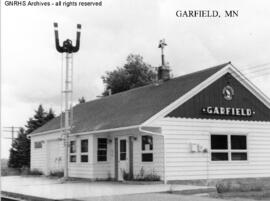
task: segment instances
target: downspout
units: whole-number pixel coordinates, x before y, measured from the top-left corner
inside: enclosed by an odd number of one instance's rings
[[[165,137],[163,134],[163,141],[164,157],[164,162],[163,160],[164,165],[163,170],[164,168],[164,174],[163,172],[164,176],[164,184],[167,184],[166,169],[166,156],[165,141]],[[161,135],[160,133],[154,132],[149,131],[145,130],[142,129],[142,126],[139,126],[139,131],[142,132],[155,135]]]

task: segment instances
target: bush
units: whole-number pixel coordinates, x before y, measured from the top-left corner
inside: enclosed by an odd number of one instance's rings
[[[37,169],[32,169],[34,170],[29,170],[28,173],[28,175],[43,175],[43,172]]]
[[[123,177],[123,179],[126,180],[133,180],[133,175],[129,173],[124,170],[122,171]]]
[[[50,172],[50,176],[57,177],[61,178],[62,177],[64,176],[64,172],[61,170],[57,170],[59,171],[52,171]]]
[[[9,176],[20,175],[20,170],[19,169],[6,167],[5,168],[1,168],[1,176]]]
[[[136,176],[134,180],[139,181],[160,181],[160,176],[156,174],[154,170],[151,173],[145,174],[145,172],[143,168],[144,167],[142,167],[139,174]]]
[[[239,192],[256,191],[260,191],[264,189],[264,185],[263,182],[259,181],[252,182],[242,181],[236,181],[238,180],[230,181],[225,181],[225,180],[216,184],[216,188],[218,193],[235,192]]]

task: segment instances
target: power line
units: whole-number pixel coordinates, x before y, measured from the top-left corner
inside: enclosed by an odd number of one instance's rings
[[[266,72],[270,70],[270,68],[268,67],[267,67],[260,69],[256,69],[252,71],[246,72],[242,72],[245,74],[254,74],[262,72],[262,73],[266,71]]]
[[[260,68],[266,66],[270,64],[270,62],[265,62],[267,63],[260,64],[253,66],[241,68],[241,71],[245,71],[253,69]]]
[[[251,76],[250,75],[249,79],[252,79],[265,76],[270,74],[270,71],[262,74]]]
[[[11,137],[2,137],[5,139],[11,139],[13,144],[14,140],[14,136],[15,132],[17,133],[21,127],[9,126],[11,127],[3,127],[5,130],[2,130],[3,132],[7,132],[11,134]],[[9,129],[7,130],[5,129]]]

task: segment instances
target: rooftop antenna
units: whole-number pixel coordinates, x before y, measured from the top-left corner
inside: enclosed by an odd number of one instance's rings
[[[63,69],[62,70],[62,78],[65,75],[64,89],[63,86],[63,80],[61,80],[62,85],[61,88],[62,94],[61,98],[64,94],[65,98],[64,103],[65,110],[64,121],[64,127],[63,129],[62,116],[62,107],[63,101],[61,101],[60,129],[62,133],[63,131],[64,137],[65,156],[64,159],[64,179],[65,181],[68,177],[68,156],[69,138],[69,134],[71,131],[73,119],[73,109],[72,105],[73,93],[73,53],[75,53],[79,51],[80,46],[81,24],[77,24],[76,45],[74,46],[73,47],[72,42],[69,38],[64,41],[62,46],[60,46],[59,40],[58,27],[58,23],[54,23],[54,27],[55,39],[56,50],[60,53],[62,53],[62,63],[63,61],[63,53],[66,53],[65,58],[66,64],[65,73]]]
[[[162,66],[158,67],[157,77],[158,81],[165,81],[170,79],[170,70],[168,62],[166,65],[165,62],[164,49],[167,44],[165,41],[165,39],[163,39],[159,41],[158,49],[159,48],[161,48],[161,65]]]
[[[166,41],[165,43],[165,39],[161,39],[163,40],[160,40],[158,47],[159,48],[161,48],[161,66],[164,67],[165,67],[165,60],[164,51],[164,47],[167,46]]]

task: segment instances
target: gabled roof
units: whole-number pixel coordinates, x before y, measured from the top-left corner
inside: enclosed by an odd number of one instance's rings
[[[77,105],[73,108],[73,126],[72,133],[76,133],[92,131],[96,131],[115,128],[125,127],[129,126],[140,125],[170,104],[182,96],[230,63],[223,64],[200,71],[185,75],[166,81],[157,85],[153,84],[137,88],[123,92]],[[60,127],[60,117],[56,117],[44,125],[32,133],[34,134],[59,129]]]

